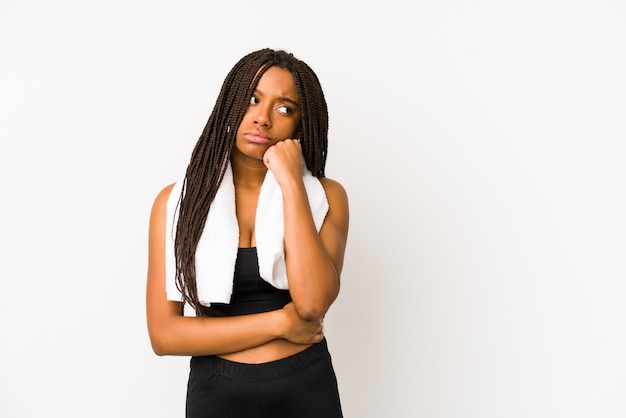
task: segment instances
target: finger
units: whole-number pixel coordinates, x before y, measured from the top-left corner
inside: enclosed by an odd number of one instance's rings
[[[267,168],[269,169],[270,165],[270,159],[271,147],[267,149],[263,155],[263,161]]]

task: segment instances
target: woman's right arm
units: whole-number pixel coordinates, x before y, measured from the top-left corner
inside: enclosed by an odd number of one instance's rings
[[[154,352],[159,355],[210,355],[231,353],[255,347],[276,339],[283,338],[298,344],[307,344],[319,342],[323,338],[321,321],[305,321],[300,318],[292,302],[280,310],[257,314],[229,317],[183,317],[181,303],[167,300],[165,280],[165,228],[167,201],[173,185],[163,189],[155,199],[152,209],[149,228],[149,253],[146,301],[148,332]]]

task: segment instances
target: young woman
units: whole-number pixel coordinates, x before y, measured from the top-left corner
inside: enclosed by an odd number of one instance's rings
[[[328,123],[327,105],[317,77],[308,65],[286,52],[264,49],[246,55],[229,71],[205,128],[194,149],[184,179],[164,188],[154,200],[150,223],[147,293],[147,323],[152,346],[157,355],[191,355],[186,411],[188,417],[290,417],[342,417],[335,375],[323,331],[323,318],[338,294],[348,231],[349,210],[346,192],[338,182],[325,177]]]

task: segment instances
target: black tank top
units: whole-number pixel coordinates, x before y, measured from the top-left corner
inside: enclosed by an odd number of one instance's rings
[[[209,315],[216,316],[233,316],[265,312],[280,309],[291,301],[289,290],[281,290],[274,287],[264,280],[260,275],[256,248],[239,248],[236,261],[235,267],[233,291],[230,304],[212,303]]]

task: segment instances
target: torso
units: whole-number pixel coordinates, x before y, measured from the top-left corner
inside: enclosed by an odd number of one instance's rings
[[[220,355],[219,357],[232,361],[242,363],[255,364],[268,362],[281,359],[292,355],[304,350],[311,345],[305,345],[295,344],[283,339],[274,340],[263,345],[238,352]]]
[[[254,233],[255,227],[256,210],[260,189],[260,185],[259,188],[248,189],[240,187],[235,187],[236,214],[237,216],[239,227],[239,247],[242,248],[252,247],[256,246],[256,241]]]
[[[292,343],[284,339],[278,339],[253,348],[248,349],[237,352],[219,355],[219,357],[236,362],[252,364],[263,363],[281,359],[292,355],[304,350],[310,346]],[[257,189],[247,189],[239,187],[235,187],[236,211],[240,231],[239,248],[256,247],[256,241],[254,232],[255,226],[256,209],[260,187]]]

